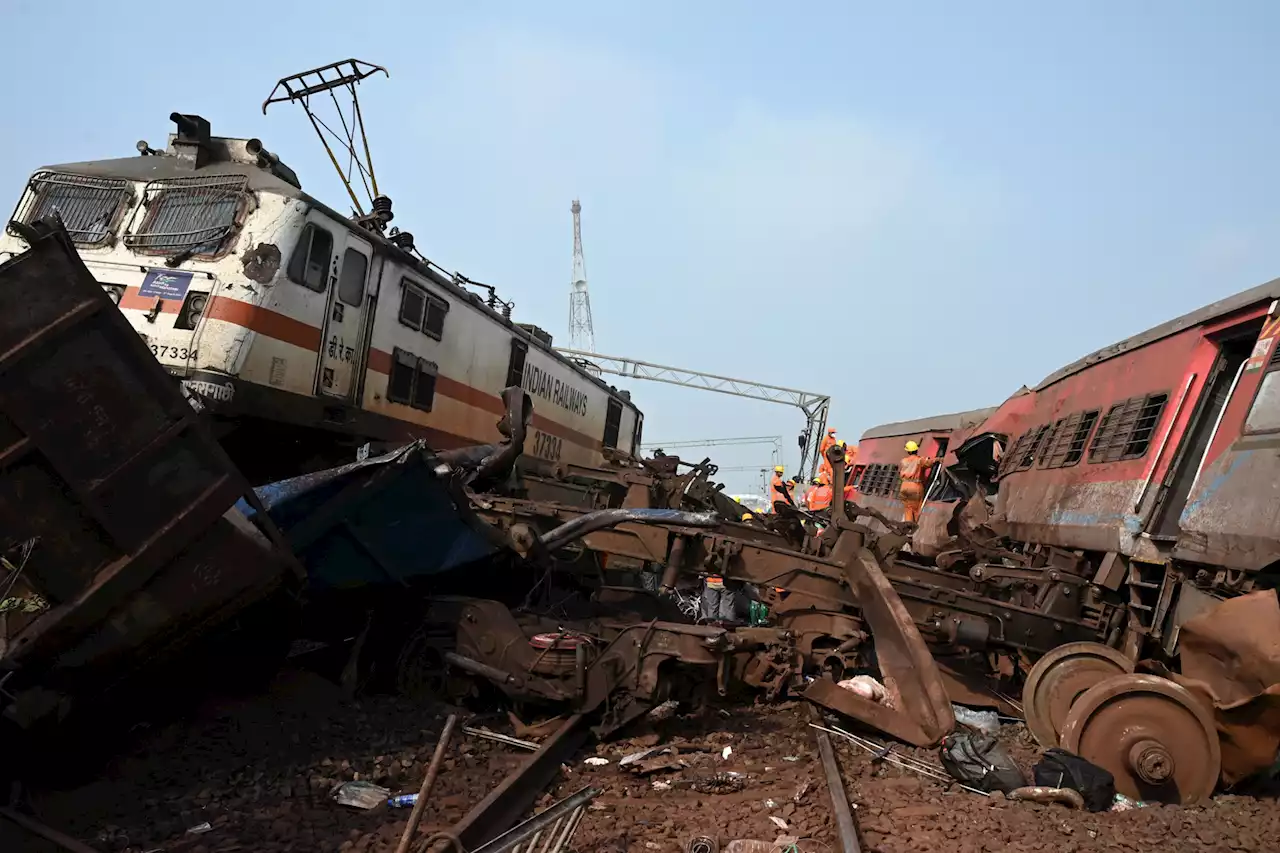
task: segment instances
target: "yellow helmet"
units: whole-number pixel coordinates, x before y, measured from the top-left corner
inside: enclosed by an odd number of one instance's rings
[[[779,474],[782,474],[784,471],[784,467],[781,465],[779,465],[774,467],[774,471]]]
[[[836,444],[840,447],[846,447],[846,442],[843,440],[838,440]]]
[[[825,475],[820,472],[814,479],[814,483],[820,485],[825,484],[826,480]]]
[[[753,517],[751,513],[747,512],[742,515],[740,521],[745,522],[752,520]]]
[[[913,440],[906,442],[905,448],[907,452],[917,452],[919,449],[919,445]]]

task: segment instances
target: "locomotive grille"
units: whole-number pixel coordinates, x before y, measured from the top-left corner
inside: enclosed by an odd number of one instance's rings
[[[134,225],[124,239],[125,244],[140,251],[160,253],[188,252],[193,255],[216,255],[236,226],[236,221],[247,197],[247,178],[241,174],[207,177],[189,177],[152,181],[145,186],[141,224],[137,222],[139,214],[135,214]]]
[[[29,189],[13,219],[27,225],[47,215],[57,214],[74,243],[79,246],[99,246],[109,243],[122,212],[132,197],[128,182],[120,179],[94,178],[46,171],[35,174],[29,182]]]

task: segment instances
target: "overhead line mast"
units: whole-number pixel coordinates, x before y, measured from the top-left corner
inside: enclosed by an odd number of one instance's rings
[[[573,247],[570,301],[570,325],[569,334],[571,348],[578,350],[594,351],[595,346],[593,325],[582,242],[580,217],[581,207],[579,200],[573,199],[571,206],[573,222]]]

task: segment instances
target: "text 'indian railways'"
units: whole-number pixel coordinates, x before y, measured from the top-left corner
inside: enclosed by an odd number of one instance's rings
[[[588,407],[586,393],[575,388],[532,365],[526,365],[523,376],[523,388],[528,392],[545,399],[577,415],[586,416]]]

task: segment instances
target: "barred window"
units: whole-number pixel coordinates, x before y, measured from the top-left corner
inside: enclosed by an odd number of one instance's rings
[[[1106,463],[1141,458],[1147,451],[1168,399],[1168,392],[1141,396],[1134,396],[1112,406],[1102,418],[1088,453],[1090,463]]]
[[[125,208],[133,197],[127,180],[96,178],[50,172],[39,172],[31,178],[28,187],[29,191],[14,219],[28,225],[49,215],[57,214],[75,245],[86,247],[105,245],[109,243]]]
[[[237,218],[247,197],[247,178],[242,175],[222,175],[209,177],[191,177],[159,180],[148,183],[144,191],[141,224],[135,212],[134,226],[124,239],[125,244],[140,251],[167,254],[216,255],[225,249],[229,238],[237,226]]]
[[[392,356],[392,369],[388,380],[387,399],[392,402],[405,404],[427,412],[432,411],[438,373],[438,365],[399,348],[394,348]]]
[[[1026,470],[1032,467],[1043,444],[1051,428],[1048,423],[1027,431],[1026,435],[1030,437],[1017,461],[1015,470],[1019,471]]]
[[[865,467],[861,474],[858,489],[863,495],[880,496],[887,496],[897,493],[900,483],[899,470],[897,464],[873,464]]]
[[[1028,446],[1034,437],[1035,429],[1031,428],[1023,432],[1007,449],[1001,459],[997,474],[998,478],[1019,470],[1019,466]]]
[[[1099,415],[1098,410],[1078,412],[1060,420],[1055,424],[1052,438],[1046,439],[1039,463],[1040,467],[1048,469],[1071,467],[1078,463],[1083,456],[1086,443]]]

